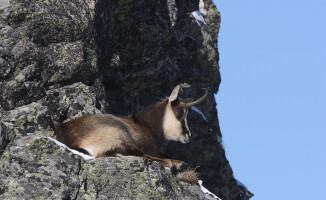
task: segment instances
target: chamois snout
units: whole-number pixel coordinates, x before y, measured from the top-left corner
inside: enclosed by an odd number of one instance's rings
[[[178,94],[181,88],[180,85],[175,87],[170,96],[167,103],[163,123],[163,127],[164,135],[166,140],[178,141],[184,144],[188,143],[191,137],[191,133],[188,126],[187,119],[188,109],[192,106],[198,104],[206,98],[208,93],[207,89],[205,89],[205,93],[202,97],[195,101],[192,101],[192,99],[178,99]]]
[[[183,134],[183,137],[179,139],[180,142],[184,144],[187,144],[190,140],[190,133],[189,135],[190,131],[188,134]]]

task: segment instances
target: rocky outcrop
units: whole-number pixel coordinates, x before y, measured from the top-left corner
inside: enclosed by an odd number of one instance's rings
[[[35,133],[14,140],[6,149],[2,156],[2,161],[0,164],[1,178],[0,182],[1,186],[0,192],[2,199],[79,199],[173,199],[177,197],[181,199],[215,199],[210,196],[203,193],[197,185],[192,185],[179,182],[172,174],[157,163],[150,160],[132,156],[127,156],[115,158],[110,157],[85,161],[79,156],[70,152],[66,149],[57,145],[46,137]]]
[[[221,138],[214,95],[218,90],[220,79],[218,62],[217,41],[220,20],[220,16],[211,0],[192,1],[174,0],[161,1],[151,0],[92,0],[76,1],[40,0],[34,1],[12,0],[2,0],[0,4],[0,172],[0,199],[18,198],[29,199],[39,198],[86,199],[148,199],[152,198],[183,199],[208,199],[212,197],[201,192],[198,186],[181,182],[156,163],[147,159],[129,156],[116,158],[105,158],[86,161],[50,141],[47,137],[55,137],[54,132],[58,125],[67,120],[86,115],[98,113],[109,113],[124,116],[134,113],[168,95],[176,84],[186,82],[193,86],[183,92],[182,97],[198,97],[203,94],[200,88],[209,88],[210,97],[198,107],[204,116],[195,111],[189,111],[188,122],[193,135],[190,143],[185,145],[171,142],[165,145],[165,152],[173,158],[187,162],[193,167],[200,166],[197,170],[206,187],[222,199],[240,199],[240,191],[219,139]],[[205,19],[206,24],[197,22],[191,13],[198,9]]]

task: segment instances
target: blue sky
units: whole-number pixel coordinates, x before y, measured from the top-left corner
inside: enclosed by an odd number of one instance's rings
[[[218,42],[222,80],[219,92],[216,96],[223,141],[227,156],[233,169],[235,177],[244,183],[255,195],[252,199],[262,200],[321,200],[326,199],[326,0],[272,0],[268,1],[254,0],[213,0],[221,13],[222,19]]]

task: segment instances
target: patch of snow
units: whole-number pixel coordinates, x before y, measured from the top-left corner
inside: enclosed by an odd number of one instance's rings
[[[222,137],[217,134],[216,134],[218,142],[221,143],[222,141]],[[208,129],[212,132],[213,132],[213,129],[212,128]]]
[[[222,137],[221,137],[218,135],[217,134],[217,139],[220,144],[222,141]]]
[[[48,137],[48,139],[54,142],[58,145],[67,149],[73,153],[82,157],[83,157],[84,160],[88,160],[93,159],[96,157],[90,156],[85,154],[72,149],[71,149],[64,144],[58,141],[57,140],[50,137]]]
[[[171,171],[171,169],[167,167],[164,167],[166,171]]]
[[[200,184],[200,189],[205,193],[212,195],[215,199],[221,200],[223,199],[221,199],[214,194],[212,193],[208,190],[202,185],[203,181],[202,180],[198,180],[199,186]]]
[[[203,113],[197,108],[194,106],[192,106],[191,109],[192,110],[196,112],[201,115],[206,122],[207,122],[207,120]]]
[[[206,10],[205,8],[205,4],[203,0],[200,0],[199,5],[199,10],[202,14],[206,16],[208,12],[207,8]]]
[[[197,10],[195,11],[193,11],[192,14],[196,20],[196,21],[198,25],[199,27],[200,25],[199,21],[205,24],[206,24],[206,22],[204,18],[201,13]]]

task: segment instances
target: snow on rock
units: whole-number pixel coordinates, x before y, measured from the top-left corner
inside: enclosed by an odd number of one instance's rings
[[[166,171],[171,171],[171,169],[167,167],[164,167]]]
[[[57,140],[50,137],[48,137],[48,139],[54,142],[58,145],[67,149],[73,153],[82,157],[83,157],[84,160],[88,160],[93,159],[96,157],[90,156],[85,154],[72,149],[71,149],[64,144],[58,141]]]
[[[217,134],[215,135],[217,135],[217,139],[220,144],[222,141],[222,137]],[[213,132],[213,129],[212,128],[208,129],[211,131],[209,132]]]
[[[200,189],[205,193],[212,195],[215,199],[221,200],[223,199],[221,199],[214,194],[212,193],[208,190],[202,185],[203,181],[202,180],[198,180],[199,186],[200,184]]]
[[[201,13],[197,10],[195,11],[193,11],[192,14],[195,18],[198,25],[199,27],[200,25],[199,21],[205,24],[206,24],[206,22],[204,18]]]
[[[220,144],[222,141],[222,137],[221,137],[218,135],[217,134],[217,139]]]
[[[206,122],[207,122],[207,120],[205,116],[199,109],[194,106],[192,106],[191,109],[192,110],[196,112],[201,115]]]

